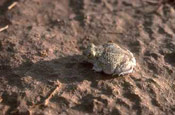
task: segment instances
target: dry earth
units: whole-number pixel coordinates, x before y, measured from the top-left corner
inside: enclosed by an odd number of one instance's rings
[[[175,19],[175,10],[173,6],[173,0],[165,2],[161,2],[154,0],[18,0],[16,6],[8,11],[8,6],[14,1],[10,0],[0,0],[0,28],[9,25],[8,29],[0,32],[0,115],[14,114],[31,115],[54,115],[58,114],[67,115],[90,115],[95,114],[110,115],[136,115],[171,115],[175,114]],[[134,73],[121,77],[113,77],[100,73],[96,73],[91,69],[92,65],[85,63],[81,55],[83,50],[89,43],[102,44],[111,41],[117,43],[133,52],[137,61],[137,66]]]

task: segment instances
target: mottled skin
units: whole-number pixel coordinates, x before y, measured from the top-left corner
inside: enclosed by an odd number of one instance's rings
[[[107,74],[118,75],[123,75],[128,74],[132,72],[134,67],[136,66],[136,61],[133,55],[130,51],[126,49],[122,49],[121,47],[114,43],[107,43],[103,45],[95,46],[94,44],[90,44],[87,48],[83,53],[86,58],[87,61],[93,64],[93,70],[98,71],[96,72],[100,72],[102,71]]]

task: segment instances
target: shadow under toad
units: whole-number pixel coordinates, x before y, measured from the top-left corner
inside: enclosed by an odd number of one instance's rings
[[[22,77],[29,76],[30,76],[34,79],[47,83],[48,83],[48,80],[54,81],[58,80],[62,83],[66,83],[80,82],[84,80],[93,81],[91,82],[98,80],[105,80],[114,78],[113,76],[107,75],[103,73],[98,73],[92,70],[92,64],[85,62],[83,56],[79,55],[73,55],[75,56],[71,56],[63,57],[58,59],[54,59],[49,61],[40,61],[36,63],[25,63],[23,64],[19,67],[14,70],[15,73]]]

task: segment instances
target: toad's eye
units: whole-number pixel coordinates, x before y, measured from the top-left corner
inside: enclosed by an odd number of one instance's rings
[[[93,58],[93,56],[90,52],[87,56],[89,57],[87,58]]]

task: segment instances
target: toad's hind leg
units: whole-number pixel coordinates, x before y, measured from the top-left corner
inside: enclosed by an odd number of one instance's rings
[[[92,69],[97,72],[101,72],[102,70],[102,69],[98,63],[95,63]]]
[[[115,76],[115,75],[122,76],[133,72],[133,67],[129,68],[131,69],[124,70],[120,70],[114,71],[116,72],[112,75]]]
[[[133,72],[133,68],[129,69],[128,71],[122,72],[118,75],[121,76],[122,76]]]

